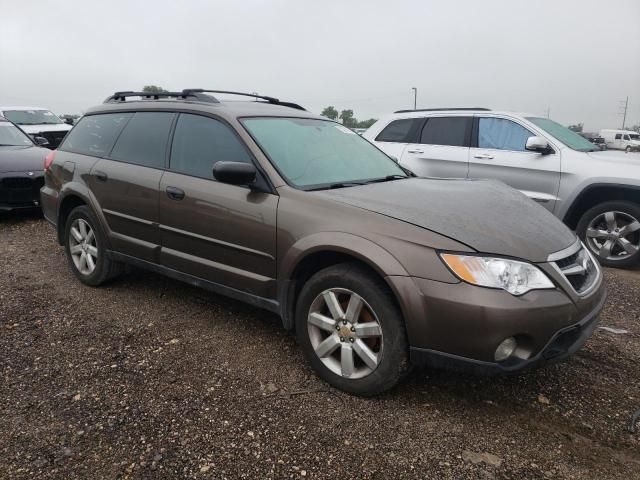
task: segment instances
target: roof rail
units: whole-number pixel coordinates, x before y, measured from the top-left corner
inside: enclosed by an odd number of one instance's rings
[[[399,110],[393,113],[409,113],[414,112],[437,111],[492,111],[488,108],[478,107],[454,107],[452,108],[437,108],[417,109],[413,109]]]
[[[274,97],[260,95],[253,93],[248,93],[231,91],[215,90],[197,88],[195,89],[187,89],[183,90],[183,93],[188,95],[190,94],[213,93],[226,94],[244,96],[252,97],[258,99],[264,100],[271,104],[283,106],[305,111],[307,110],[305,108],[295,103],[281,101]]]
[[[216,98],[209,95],[205,95],[194,92],[189,92],[185,91],[179,92],[146,92],[124,91],[119,91],[106,98],[103,103],[112,103],[125,102],[128,97],[140,97],[149,100],[157,100],[161,98],[173,98],[185,100],[190,98],[209,103],[220,103]]]

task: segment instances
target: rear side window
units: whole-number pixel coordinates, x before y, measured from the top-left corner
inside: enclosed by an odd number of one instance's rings
[[[468,140],[471,124],[471,117],[433,117],[428,119],[422,131],[419,143],[424,144],[452,146],[468,146]]]
[[[387,142],[408,143],[412,143],[415,135],[415,131],[423,119],[401,119],[393,121],[382,130],[375,139],[376,141]]]
[[[131,113],[111,113],[104,114],[84,116],[74,128],[68,133],[59,149],[65,151],[87,155],[102,157],[110,151],[118,135],[126,123],[134,115]]]
[[[526,151],[525,146],[528,138],[535,135],[520,125],[510,120],[497,118],[480,118],[478,126],[478,147],[482,148],[515,151]]]
[[[170,161],[170,169],[177,172],[205,178],[213,178],[212,170],[215,163],[219,161],[228,161],[252,163],[251,158],[244,145],[231,128],[222,122],[212,118],[197,115],[181,114],[178,120],[173,138]]]
[[[622,137],[622,135],[620,134],[616,134],[615,137],[615,139],[621,139]]]
[[[175,114],[164,112],[137,112],[129,121],[118,138],[109,158],[154,168],[164,168],[168,137]]]

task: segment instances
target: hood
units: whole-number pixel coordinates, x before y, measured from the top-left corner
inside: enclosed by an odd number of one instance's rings
[[[575,242],[576,237],[564,224],[545,209],[516,190],[496,181],[483,180],[411,178],[406,180],[399,180],[316,192],[332,200],[391,217],[446,236],[464,244],[479,252],[502,255],[525,259],[534,262],[544,262],[550,254],[566,248]]]
[[[0,173],[15,172],[42,171],[44,166],[44,157],[52,151],[44,148],[33,146],[0,146]]]
[[[67,124],[61,123],[63,124],[47,124],[25,125],[18,125],[22,130],[29,134],[35,134],[43,132],[57,132],[62,131],[66,132],[71,130],[72,126]]]

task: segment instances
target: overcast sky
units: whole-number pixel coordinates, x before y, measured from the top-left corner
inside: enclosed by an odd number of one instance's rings
[[[584,121],[586,129],[617,128],[622,123],[621,100],[629,96],[628,125],[640,123],[640,0],[458,1],[256,0],[244,1],[172,1],[0,0],[0,105],[21,104],[50,107],[55,113],[79,113],[117,90],[139,89],[150,83],[169,89],[200,87],[258,92],[297,102],[318,114],[326,105],[352,109],[360,120],[414,105],[411,87],[418,87],[418,107],[479,106],[544,114],[550,107],[551,117],[565,124]]]

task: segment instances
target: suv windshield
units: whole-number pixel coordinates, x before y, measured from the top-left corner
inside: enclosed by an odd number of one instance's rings
[[[352,185],[408,177],[407,173],[390,158],[350,129],[334,122],[316,119],[296,118],[270,118],[245,118],[242,123],[282,175],[293,185],[306,190],[315,189],[345,187]]]
[[[594,145],[582,136],[552,120],[547,118],[531,117],[525,118],[573,150],[585,152],[600,151]]]
[[[55,115],[51,112],[46,110],[9,110],[2,113],[8,120],[19,125],[57,124],[62,124],[63,122]]]
[[[28,136],[24,134],[21,130],[9,122],[1,121],[0,124],[0,146],[31,146],[33,143]]]

